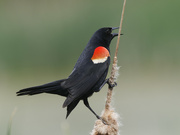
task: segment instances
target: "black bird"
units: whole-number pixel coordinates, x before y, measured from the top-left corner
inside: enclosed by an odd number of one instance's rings
[[[113,38],[119,34],[115,33],[112,33],[112,30],[117,29],[119,28],[117,27],[113,28],[109,27],[105,27],[100,29],[95,32],[89,41],[76,63],[72,72],[67,79],[64,79],[56,81],[42,85],[23,89],[17,92],[17,96],[28,95],[33,95],[43,93],[55,94],[67,97],[65,101],[64,100],[63,108],[67,106],[67,113],[66,118],[68,117],[72,110],[76,107],[80,100],[83,100],[84,103],[87,108],[89,108],[92,113],[99,119],[101,119],[91,108],[88,102],[88,97],[89,97],[95,92],[99,92],[103,86],[107,83],[109,84],[109,87],[113,87],[116,85],[111,85],[106,77],[108,72],[108,70],[110,63],[110,48],[109,50],[110,43]]]

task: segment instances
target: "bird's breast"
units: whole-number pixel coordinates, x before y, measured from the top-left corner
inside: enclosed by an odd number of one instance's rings
[[[106,47],[100,46],[96,48],[95,49],[93,55],[91,58],[92,62],[95,64],[103,63],[109,58],[107,57],[111,57],[110,56],[108,49],[104,48]]]

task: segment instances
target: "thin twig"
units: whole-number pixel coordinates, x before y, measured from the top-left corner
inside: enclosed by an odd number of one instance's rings
[[[121,17],[119,29],[117,42],[116,47],[115,53],[114,57],[113,62],[111,73],[110,79],[109,80],[111,84],[114,84],[115,76],[115,75],[117,71],[117,57],[119,45],[121,34],[122,25],[124,14],[126,2],[126,0],[124,0],[124,1]],[[105,107],[106,109],[109,108],[109,104],[111,103],[111,99],[112,93],[113,88],[109,88],[107,95],[107,99]]]
[[[126,0],[124,0],[123,8],[121,16],[120,24],[119,29],[119,30],[118,34],[119,32],[116,46],[115,57],[117,57],[117,56],[119,45],[120,38],[121,34],[122,24],[124,16],[125,7],[126,3]]]
[[[120,124],[118,122],[118,115],[111,106],[112,92],[113,88],[109,88],[107,93],[107,97],[105,106],[105,110],[103,112],[101,118],[108,124],[106,125],[100,120],[96,120],[93,131],[92,131],[91,135],[118,135],[119,133],[119,126]],[[112,67],[111,74],[109,81],[112,84],[114,84],[116,77],[117,79],[116,72],[118,72],[117,61],[117,56],[118,52],[119,44],[121,33],[122,25],[124,14],[125,7],[126,3],[126,0],[124,0],[124,2],[121,17],[118,37],[116,47],[115,54]]]

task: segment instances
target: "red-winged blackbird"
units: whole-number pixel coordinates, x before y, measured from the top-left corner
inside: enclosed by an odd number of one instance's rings
[[[68,117],[72,110],[76,107],[80,100],[83,100],[86,107],[88,107],[93,114],[99,119],[101,118],[91,109],[91,108],[88,102],[88,97],[89,97],[95,92],[99,92],[103,86],[107,83],[109,84],[109,87],[113,87],[106,78],[108,71],[108,70],[110,63],[110,51],[109,46],[111,41],[114,37],[118,35],[117,33],[112,33],[112,30],[117,29],[118,29],[118,27],[114,28],[109,27],[105,27],[100,29],[95,32],[89,41],[87,45],[77,61],[72,72],[67,79],[64,79],[56,81],[42,85],[23,89],[17,92],[17,96],[28,95],[33,95],[42,93],[46,93],[55,94],[67,97],[63,105],[63,108],[67,106],[67,113],[66,118]]]

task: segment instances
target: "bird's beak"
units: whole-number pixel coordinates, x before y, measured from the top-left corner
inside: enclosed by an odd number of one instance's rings
[[[112,27],[112,30],[119,29],[119,27]]]
[[[113,37],[118,36],[118,33],[112,33],[112,37],[115,38]],[[118,27],[112,27],[112,31],[120,28]]]
[[[118,33],[112,33],[113,38],[116,36],[118,36]],[[112,27],[112,31],[120,28],[118,27]],[[119,34],[122,35],[124,34]]]

